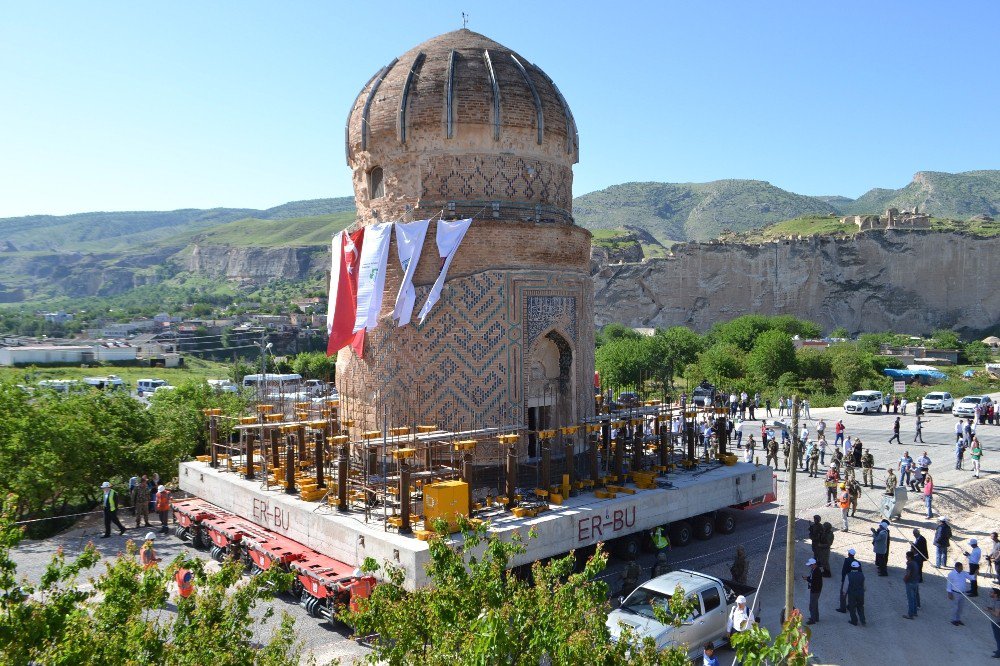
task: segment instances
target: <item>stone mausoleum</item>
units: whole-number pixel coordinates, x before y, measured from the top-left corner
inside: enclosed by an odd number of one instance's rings
[[[453,430],[522,424],[532,430],[575,424],[594,413],[594,352],[593,289],[589,274],[591,233],[575,225],[572,216],[572,166],[579,160],[578,136],[572,112],[553,80],[526,58],[478,33],[463,29],[428,40],[388,63],[365,84],[351,108],[346,128],[346,160],[353,173],[358,227],[377,222],[474,218],[458,250],[440,300],[424,322],[396,328],[390,317],[402,275],[393,238],[389,253],[385,296],[377,328],[369,332],[363,359],[347,347],[338,353],[337,382],[347,416],[372,429],[426,423]],[[432,220],[415,277],[418,310],[441,268]]]

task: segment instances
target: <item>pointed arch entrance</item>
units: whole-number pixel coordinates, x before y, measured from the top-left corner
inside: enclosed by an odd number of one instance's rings
[[[574,358],[573,348],[566,337],[554,328],[537,338],[530,348],[527,361],[526,400],[527,428],[532,432],[573,424],[576,420]],[[534,457],[538,454],[536,441],[532,434],[528,443],[528,457]]]

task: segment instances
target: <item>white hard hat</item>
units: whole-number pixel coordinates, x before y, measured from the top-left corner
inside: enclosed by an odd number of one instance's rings
[[[973,538],[974,539],[969,540],[969,544],[973,546],[977,546],[978,544],[977,539]]]
[[[852,548],[848,550],[848,554],[852,556],[856,555],[856,550],[853,548]]]
[[[736,602],[738,604],[746,604],[747,601],[745,596],[741,595],[737,597]]]
[[[355,568],[352,574],[352,575],[359,578],[362,577],[362,570],[359,568]]]
[[[108,482],[106,481],[101,484],[101,488],[111,488],[111,484]]]
[[[157,491],[158,492],[164,492],[165,490],[165,486],[163,485],[159,485]]]
[[[145,536],[145,540],[149,541],[151,540],[155,540],[156,536],[154,532],[150,531]]]
[[[809,558],[806,563],[807,566],[810,566],[818,563],[817,562],[814,558]]]

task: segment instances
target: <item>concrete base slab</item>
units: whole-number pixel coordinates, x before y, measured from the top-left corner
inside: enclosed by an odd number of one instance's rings
[[[712,465],[694,470],[672,472],[667,478],[668,486],[654,489],[634,489],[634,494],[620,493],[615,498],[599,499],[592,493],[582,493],[533,517],[517,517],[506,511],[486,512],[477,516],[489,521],[492,531],[508,539],[518,532],[527,550],[511,562],[515,566],[640,532],[759,498],[773,489],[771,468],[740,463],[733,466]],[[367,556],[404,569],[408,588],[413,589],[429,583],[424,568],[429,559],[428,544],[414,537],[385,530],[381,519],[366,523],[362,512],[338,513],[334,507],[314,502],[306,502],[277,488],[265,489],[260,482],[246,480],[237,474],[216,469],[204,462],[182,462],[179,473],[181,489],[338,560],[358,567]],[[533,528],[537,536],[528,538]]]

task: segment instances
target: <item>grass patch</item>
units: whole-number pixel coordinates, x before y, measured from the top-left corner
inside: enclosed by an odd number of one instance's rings
[[[81,379],[85,377],[115,375],[119,376],[134,389],[136,381],[141,378],[156,378],[163,379],[175,386],[192,381],[203,381],[210,378],[224,379],[230,377],[230,364],[210,361],[185,355],[183,368],[157,368],[103,364],[92,367],[66,366],[54,366],[0,367],[0,381],[5,381],[22,384],[34,384],[41,380],[50,379]]]
[[[324,246],[329,244],[333,234],[349,226],[355,219],[354,211],[286,219],[270,220],[251,218],[239,220],[220,225],[206,231],[188,233],[168,239],[167,243],[179,242],[244,247],[283,247]]]

